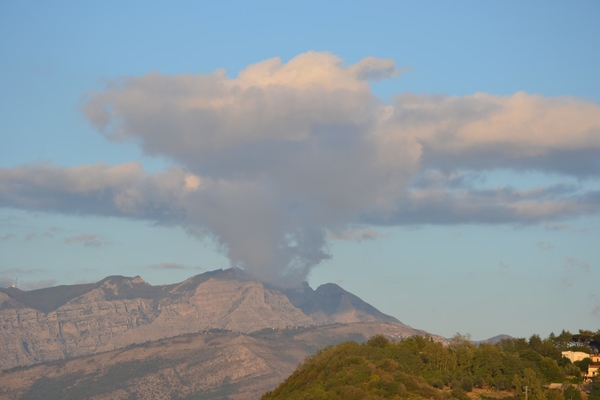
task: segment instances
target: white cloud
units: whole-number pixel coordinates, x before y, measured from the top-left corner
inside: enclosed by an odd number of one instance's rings
[[[228,78],[223,71],[207,74],[167,76],[154,73],[138,78],[127,79],[110,87],[104,92],[91,94],[84,110],[90,121],[109,137],[117,139],[138,138],[144,151],[153,154],[165,154],[183,161],[188,165],[205,166],[203,158],[216,151],[220,153],[233,152],[241,146],[253,146],[257,143],[272,140],[280,144],[304,142],[321,134],[329,127],[356,126],[370,122],[377,103],[369,88],[368,82],[356,76],[374,73],[379,77],[385,69],[387,76],[394,67],[393,61],[372,59],[368,63],[361,62],[354,66],[345,67],[339,58],[329,53],[310,52],[297,56],[285,64],[276,58],[251,65],[238,73],[238,78]]]
[[[500,96],[482,93],[460,97],[433,96],[405,94],[397,97],[394,110],[394,118],[390,120],[395,135],[412,138],[423,147],[423,165],[453,170],[457,168],[484,169],[507,168],[521,170],[535,169],[545,171],[553,171],[580,176],[600,176],[600,166],[596,156],[600,148],[600,105],[569,97],[556,97],[550,98],[519,92],[512,95]]]
[[[600,177],[600,107],[596,104],[568,97],[547,98],[521,92],[505,96],[481,93],[459,97],[401,94],[389,105],[374,95],[368,81],[390,78],[400,74],[393,61],[368,57],[350,66],[331,53],[308,52],[283,63],[278,57],[250,65],[231,78],[222,69],[210,74],[163,75],[156,73],[116,80],[102,91],[88,94],[83,110],[90,122],[111,140],[133,140],[146,154],[166,157],[179,165],[159,174],[147,174],[139,163],[85,165],[69,169],[45,164],[0,169],[0,206],[65,213],[125,216],[181,225],[184,229],[212,237],[234,266],[241,266],[261,279],[280,282],[302,280],[311,268],[328,257],[326,232],[336,232],[343,237],[361,240],[373,237],[374,230],[350,233],[351,226],[484,223],[543,224],[559,228],[561,219],[600,212],[600,193],[579,185],[558,184],[519,191],[507,185],[485,190],[478,187],[488,170],[555,171],[571,180]]]
[[[190,192],[190,185],[197,183],[180,168],[171,168],[164,172],[150,175],[146,174],[139,163],[133,162],[111,166],[102,163],[91,164],[70,168],[59,167],[47,164],[29,165],[6,169],[0,168],[0,206],[34,210],[60,212],[70,214],[120,215],[146,217],[159,215],[166,210],[174,211],[173,202]],[[59,228],[51,228],[45,232],[43,236],[52,237]]]

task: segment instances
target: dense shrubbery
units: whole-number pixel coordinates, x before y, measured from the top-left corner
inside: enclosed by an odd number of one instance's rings
[[[600,333],[581,331],[577,336],[564,331],[558,336],[552,334],[545,340],[534,334],[530,339],[505,339],[496,344],[474,344],[466,337],[457,334],[447,347],[428,338],[415,337],[396,343],[381,336],[375,336],[362,346],[354,342],[347,342],[321,350],[314,356],[307,359],[280,387],[264,395],[263,399],[376,399],[412,398],[445,399],[468,399],[467,393],[478,387],[494,391],[506,391],[506,397],[525,398],[526,387],[528,400],[579,400],[580,391],[568,385],[581,382],[581,370],[561,355],[561,351],[578,346],[595,352]],[[551,390],[544,387],[551,382],[563,382],[565,390]],[[591,385],[590,400],[600,395],[600,387]]]

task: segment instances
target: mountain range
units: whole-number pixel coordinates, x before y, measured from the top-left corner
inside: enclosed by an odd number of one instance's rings
[[[129,345],[213,329],[220,329],[234,332],[249,333],[268,328],[279,329],[365,322],[383,322],[395,325],[403,335],[426,334],[403,324],[395,318],[385,314],[335,284],[327,283],[314,290],[305,283],[301,288],[282,290],[267,286],[237,268],[203,273],[176,284],[152,286],[139,277],[110,276],[96,283],[53,287],[24,292],[14,287],[0,289],[0,369],[5,369],[121,348]]]

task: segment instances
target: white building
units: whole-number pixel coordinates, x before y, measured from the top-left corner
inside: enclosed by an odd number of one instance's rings
[[[572,363],[576,361],[580,361],[586,358],[590,358],[590,355],[584,352],[575,351],[562,351],[562,356],[569,359]]]

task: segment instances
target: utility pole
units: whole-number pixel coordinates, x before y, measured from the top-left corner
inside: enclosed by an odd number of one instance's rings
[[[524,388],[525,394],[525,400],[528,400],[528,386],[526,385],[522,388]]]

